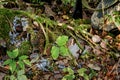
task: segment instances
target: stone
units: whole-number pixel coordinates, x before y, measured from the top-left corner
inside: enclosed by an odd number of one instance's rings
[[[104,21],[105,21],[103,16],[105,15],[111,15],[114,11],[118,11],[119,13],[120,9],[120,2],[117,2],[117,3],[113,5],[113,6],[109,8],[104,10],[104,15],[103,14],[102,10],[100,11],[95,11],[92,16],[91,19],[91,23],[93,28],[101,30],[101,29],[107,31],[109,31],[113,29],[117,28],[115,24],[112,23],[114,22],[107,23],[109,24],[103,25],[105,24]],[[102,5],[105,5],[103,7],[106,7],[112,4],[114,0],[103,0],[103,4],[102,2],[102,1],[98,4],[97,9],[103,8],[102,7]]]

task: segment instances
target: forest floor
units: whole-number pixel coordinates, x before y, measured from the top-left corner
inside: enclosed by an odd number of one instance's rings
[[[14,23],[14,21],[18,19],[19,17],[21,18],[28,19],[22,22],[29,22],[24,24],[30,25],[29,26],[27,32],[26,30],[21,31],[21,26],[20,28],[16,28],[14,29],[20,33],[19,38],[23,38],[25,35],[25,39],[30,40],[30,44],[18,42],[17,45],[13,40],[13,44],[9,42],[12,40],[5,39],[5,40],[0,36],[0,67],[1,65],[0,74],[0,80],[2,80],[1,75],[10,75],[9,72],[9,66],[3,66],[4,61],[8,59],[8,55],[9,51],[14,49],[20,45],[19,49],[21,54],[24,53],[28,55],[31,62],[31,67],[25,66],[25,71],[26,71],[25,75],[30,79],[28,80],[120,80],[120,34],[114,32],[114,33],[101,30],[97,30],[93,28],[92,28],[90,20],[93,13],[93,12],[87,9],[83,9],[83,19],[80,19],[74,20],[71,16],[73,12],[73,8],[69,5],[65,6],[63,4],[56,7],[56,4],[49,5],[45,4],[44,7],[40,8],[34,8],[28,7],[25,9],[20,11],[28,12],[26,11],[32,12],[29,14],[27,14],[28,17],[25,16],[27,15],[14,17],[14,18],[11,23],[13,24],[11,27],[13,28]],[[3,47],[4,43],[8,45],[6,53],[6,47]],[[27,39],[30,37],[26,37],[27,33],[31,35],[30,39]],[[16,8],[12,8],[11,10],[16,12]],[[17,34],[17,32],[14,34],[12,34],[12,37]],[[10,9],[9,5],[7,8]],[[2,28],[0,24],[0,29]],[[8,19],[8,21],[11,21],[11,20]],[[68,51],[69,55],[67,53]],[[0,34],[1,36],[1,31]]]

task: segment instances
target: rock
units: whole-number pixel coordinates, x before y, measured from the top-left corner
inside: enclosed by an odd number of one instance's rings
[[[109,22],[107,24],[104,23],[105,20],[104,20],[104,18],[103,18],[103,13],[102,10],[101,11],[95,11],[92,16],[91,18],[91,23],[92,23],[93,28],[95,28],[95,29],[102,29],[106,31],[109,31],[116,28],[116,25],[113,22]],[[120,2],[117,2],[115,5],[112,6],[113,6],[105,10],[104,10],[104,15],[111,15],[113,11],[114,12],[114,11],[120,11]],[[103,7],[106,7],[110,5],[114,2],[114,0],[103,0],[104,3],[102,3],[102,1],[98,4],[97,9],[98,9],[102,7],[102,4],[105,5]],[[105,27],[102,27],[105,26]],[[104,25],[104,24],[106,24]]]

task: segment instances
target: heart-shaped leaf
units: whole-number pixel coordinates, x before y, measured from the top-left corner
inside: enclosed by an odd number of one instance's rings
[[[52,54],[51,55],[54,60],[56,60],[59,56],[59,48],[55,46],[53,46],[51,52]]]
[[[19,53],[18,48],[16,49],[11,52],[12,51],[7,51],[8,56],[11,58],[16,58],[17,57]]]
[[[68,36],[59,36],[56,41],[56,42],[58,46],[62,46],[66,45],[66,44],[68,40]]]

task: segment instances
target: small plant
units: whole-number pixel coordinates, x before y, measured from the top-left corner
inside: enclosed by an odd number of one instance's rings
[[[81,68],[79,69],[78,69],[76,74],[77,74],[82,77],[85,79],[83,80],[90,80],[95,76],[98,74],[92,69],[90,69],[90,74],[88,74],[86,73],[87,69],[85,68]],[[63,80],[74,80],[76,76],[77,77],[76,75],[75,77],[74,71],[75,70],[73,70],[69,67],[65,68],[64,67],[63,71],[69,73],[65,75],[62,79]]]
[[[16,75],[10,75],[12,76],[8,77],[10,80],[27,80],[27,78],[25,74],[25,71],[24,70],[21,70],[17,71],[17,76],[16,74],[17,77],[14,76]],[[6,79],[4,80],[8,80],[6,76]]]
[[[75,0],[62,0],[63,4],[66,5],[71,4],[69,5],[74,6],[75,2]]]
[[[89,76],[85,73],[87,70],[86,68],[81,68],[78,70],[79,76],[82,76],[85,80],[89,80]]]
[[[120,23],[120,14],[119,16],[120,12],[117,11],[112,13],[114,14],[110,16],[112,16],[112,19],[117,28],[119,29]]]
[[[55,60],[60,56],[58,55],[64,56],[68,56],[69,54],[68,48],[67,48],[66,44],[68,40],[68,36],[66,36],[62,35],[64,36],[59,36],[56,41],[56,45],[52,46],[51,52],[52,54],[51,55],[54,60]]]
[[[114,22],[115,27],[118,28],[119,31],[120,27],[119,29],[120,23],[120,14],[119,16],[120,12],[119,11],[115,11],[110,14],[108,15],[105,15],[105,18],[107,22],[108,20],[109,24],[113,24]],[[114,27],[113,26],[113,28],[114,28]]]
[[[68,72],[69,73],[65,75],[62,79],[63,80],[74,80],[75,78],[74,72],[71,68],[67,67],[69,68],[64,68],[63,70],[64,72]]]
[[[28,61],[28,56],[25,55],[19,56],[19,53],[18,48],[12,51],[7,51],[7,55],[8,55],[10,59],[7,59],[4,63],[3,65],[8,65],[10,70],[11,74],[9,78],[11,79],[9,80],[27,80],[27,78],[25,74],[24,76],[25,72],[25,64],[31,66],[31,64],[29,60]],[[16,74],[17,74],[17,75],[16,76]]]
[[[77,71],[79,75],[80,76],[84,78],[86,80],[91,80],[94,76],[98,75],[97,74],[94,70],[90,69],[90,74],[88,74],[84,73],[88,70],[85,68],[81,68],[77,70]]]

